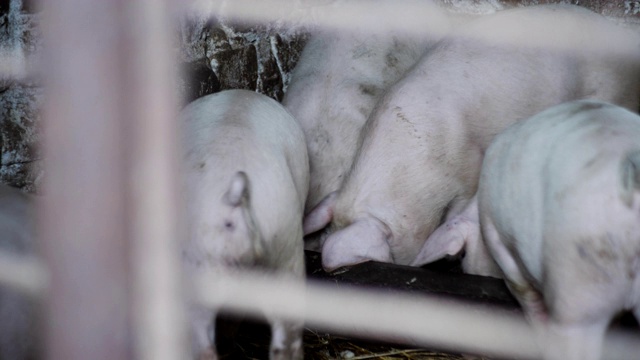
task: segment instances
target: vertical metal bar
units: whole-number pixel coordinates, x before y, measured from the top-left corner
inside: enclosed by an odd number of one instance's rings
[[[43,187],[44,197],[40,210],[40,230],[45,258],[50,270],[50,295],[46,302],[46,358],[73,360],[130,359],[129,298],[129,265],[126,222],[124,156],[126,149],[122,90],[125,79],[122,74],[124,54],[122,25],[124,0],[43,0],[43,32],[46,54],[42,63],[45,75],[46,101],[43,123],[44,129],[45,177]]]
[[[132,181],[131,185],[133,202],[132,211],[133,251],[135,280],[134,293],[134,315],[136,330],[136,354],[138,359],[187,359],[186,339],[181,284],[181,268],[179,259],[178,242],[180,235],[179,209],[177,171],[178,163],[176,107],[176,96],[174,55],[170,46],[171,32],[175,27],[169,0],[136,0],[130,2],[130,32],[136,55],[132,60],[130,74],[134,84],[131,95],[135,103],[132,107],[134,118],[132,133],[134,138],[130,160]]]

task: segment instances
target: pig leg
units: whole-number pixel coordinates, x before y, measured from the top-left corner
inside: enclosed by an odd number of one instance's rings
[[[482,239],[479,223],[475,223],[472,231],[472,235],[467,238],[465,255],[462,261],[462,268],[465,273],[485,276],[489,276],[497,278],[502,278],[503,274],[486,247]]]
[[[588,285],[576,292],[574,288],[566,287],[558,289],[554,288],[545,290],[545,294],[550,314],[546,329],[545,340],[543,350],[544,359],[558,360],[562,359],[589,360],[596,360],[601,358],[602,343],[609,321],[613,314],[610,310],[607,301],[611,300],[609,290],[593,294],[593,288]],[[573,278],[574,284],[579,281]],[[553,296],[559,292],[559,296]]]
[[[286,360],[295,359],[293,360],[303,359],[303,346],[302,342],[303,324],[299,323],[286,322],[274,319],[270,321],[272,333],[272,338],[270,348],[270,360]]]
[[[303,359],[303,337],[304,321],[284,321],[276,316],[266,314],[271,326],[270,360],[299,360]],[[305,277],[304,253],[302,247],[302,230],[297,240],[300,244],[300,246],[291,258],[290,262],[282,270],[282,275],[303,284]]]
[[[600,260],[595,256],[588,256],[590,252],[588,246],[582,243],[581,251],[565,252],[560,260],[555,252],[543,259],[545,278],[543,285],[543,291],[549,314],[547,327],[546,358],[553,359],[600,359],[603,337],[610,320],[627,298],[627,290],[617,282],[611,280],[618,272],[617,266],[613,266],[614,270],[607,271],[608,259]],[[551,244],[551,238],[546,241]]]
[[[215,346],[215,311],[199,306],[195,306],[190,310],[192,331],[192,346],[194,357],[199,360],[217,360],[218,358],[217,352]]]
[[[503,277],[501,272],[485,245],[482,236],[479,217],[477,195],[475,195],[462,213],[456,217],[466,219],[467,227],[467,235],[464,239],[465,255],[461,262],[464,273],[502,278]]]
[[[546,360],[597,360],[601,358],[602,341],[607,327],[608,321],[602,321],[591,324],[578,323],[572,324],[566,324],[559,321],[552,316],[547,327],[545,342],[542,348],[543,358]]]
[[[534,325],[538,326],[546,323],[547,317],[547,311],[541,294],[528,281],[510,250],[506,247],[492,221],[489,217],[480,215],[481,219],[481,228],[484,242],[487,248],[504,275],[508,288],[520,303],[527,317]]]

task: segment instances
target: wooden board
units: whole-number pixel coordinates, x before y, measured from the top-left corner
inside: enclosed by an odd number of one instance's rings
[[[445,260],[420,268],[377,262],[368,262],[339,269],[331,273],[327,273],[322,269],[320,254],[316,252],[306,251],[307,274],[309,279],[332,281],[338,286],[363,286],[377,288],[384,290],[400,290],[415,293],[429,294],[450,297],[455,299],[494,305],[509,309],[518,309],[518,303],[508,290],[503,280],[489,277],[470,275],[462,273],[458,262]]]

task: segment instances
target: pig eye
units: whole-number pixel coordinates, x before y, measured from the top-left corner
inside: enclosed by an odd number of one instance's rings
[[[234,223],[230,220],[226,220],[225,219],[224,224],[225,229],[232,231],[235,227]]]

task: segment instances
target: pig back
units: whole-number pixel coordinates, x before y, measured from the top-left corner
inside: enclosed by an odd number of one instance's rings
[[[608,236],[622,243],[634,242],[637,249],[640,245],[638,220],[629,205],[625,204],[622,177],[624,165],[629,155],[640,150],[640,117],[626,110],[603,102],[585,100],[572,102],[553,107],[525,120],[518,122],[496,137],[487,151],[482,168],[478,192],[478,204],[481,217],[489,218],[499,234],[501,240],[522,263],[528,274],[540,284],[543,278],[546,264],[558,262],[558,256],[585,241],[599,241]]]
[[[363,129],[362,142],[347,178],[342,187],[338,204],[349,203],[344,208],[353,213],[374,208],[391,229],[411,229],[400,246],[419,248],[450,208],[459,212],[476,191],[482,158],[493,137],[515,122],[533,115],[549,107],[571,100],[591,98],[614,103],[632,109],[637,109],[640,96],[640,43],[637,35],[588,10],[575,6],[552,5],[508,10],[472,21],[439,41],[404,77],[383,95]],[[379,204],[392,204],[404,217],[382,215]]]
[[[308,147],[311,177],[310,189],[306,206],[307,210],[318,204],[327,194],[338,189],[352,163],[361,129],[373,109],[380,94],[417,62],[421,55],[449,30],[449,21],[443,10],[431,2],[403,1],[407,4],[420,4],[418,8],[424,18],[420,29],[413,29],[414,33],[399,30],[397,22],[394,27],[386,27],[377,19],[369,19],[371,14],[364,14],[360,20],[377,25],[373,28],[355,29],[329,29],[318,27],[314,29],[292,74],[292,78],[282,103],[300,123],[305,135]],[[390,11],[385,18],[397,21],[393,14],[403,7],[397,1],[379,0],[370,2],[374,6],[386,5]],[[349,6],[354,1],[341,1],[336,6]]]

